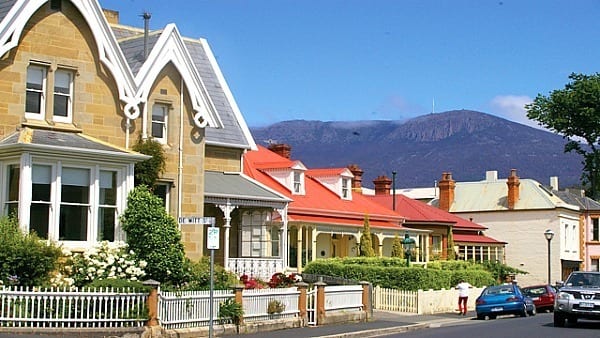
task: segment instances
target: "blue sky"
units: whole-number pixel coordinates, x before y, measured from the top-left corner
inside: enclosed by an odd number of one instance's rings
[[[121,24],[143,27],[141,13],[145,11],[152,13],[150,29],[159,29],[174,22],[183,36],[207,39],[248,125],[254,127],[294,119],[331,121],[380,120],[401,120],[430,113],[459,109],[472,109],[497,115],[517,122],[536,125],[526,119],[523,106],[540,93],[546,95],[552,90],[564,88],[571,72],[591,74],[600,71],[600,0],[557,1],[499,0],[446,1],[408,0],[323,0],[316,1],[256,0],[99,0],[102,7],[119,11]]]

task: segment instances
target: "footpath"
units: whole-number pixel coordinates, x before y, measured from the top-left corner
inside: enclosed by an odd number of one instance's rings
[[[322,326],[297,328],[251,334],[238,335],[241,338],[272,338],[285,337],[289,338],[294,337],[329,338],[360,338],[377,337],[409,331],[430,328],[446,326],[468,324],[476,319],[474,312],[468,313],[467,316],[461,316],[456,313],[447,313],[428,315],[420,315],[374,310],[373,317],[369,322],[326,325]]]

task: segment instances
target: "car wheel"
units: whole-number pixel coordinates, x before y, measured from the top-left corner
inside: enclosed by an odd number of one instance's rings
[[[496,319],[496,315],[489,315],[489,319],[494,320],[492,319]]]
[[[566,320],[565,316],[559,313],[555,312],[554,313],[554,318],[553,323],[555,327],[564,327],[565,325],[565,320]]]
[[[481,314],[477,314],[477,319],[479,320],[483,320],[485,319],[485,315]]]
[[[569,326],[570,325],[576,325],[578,321],[578,318],[573,316],[571,316],[567,318]]]
[[[525,304],[523,304],[523,307],[520,313],[520,316],[523,317],[527,317],[528,314],[527,309],[527,305]]]
[[[537,313],[537,311],[535,307],[533,307],[531,311],[529,313],[530,316],[535,316]]]

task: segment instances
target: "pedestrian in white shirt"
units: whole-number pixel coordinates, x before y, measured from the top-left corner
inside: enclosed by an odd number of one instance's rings
[[[467,310],[467,303],[469,292],[469,288],[472,288],[473,286],[467,282],[462,279],[461,279],[459,283],[456,287],[456,288],[459,292],[458,304],[459,306],[459,315],[461,315],[466,316]]]

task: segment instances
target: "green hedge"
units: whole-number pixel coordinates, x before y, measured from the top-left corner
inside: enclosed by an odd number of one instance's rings
[[[462,278],[474,286],[495,285],[494,278],[491,273],[482,269],[461,269],[455,270],[423,268],[419,266],[405,267],[406,261],[401,259],[389,258],[339,258],[337,259],[322,259],[309,263],[303,272],[312,274],[325,275],[370,282],[374,285],[382,287],[407,290],[430,289],[448,289],[455,286]]]

